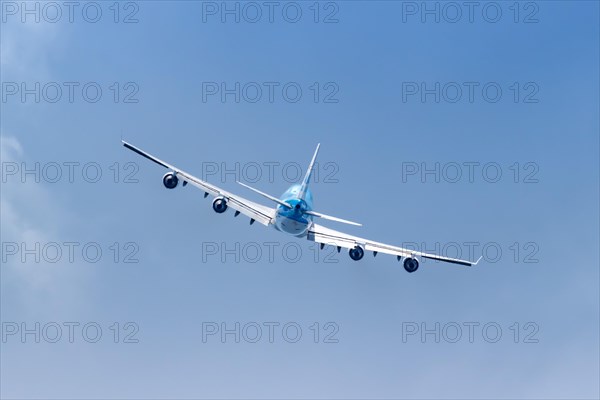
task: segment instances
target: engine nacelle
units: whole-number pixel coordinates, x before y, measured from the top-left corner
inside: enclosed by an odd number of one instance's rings
[[[173,189],[177,187],[179,180],[175,173],[171,172],[167,172],[163,177],[163,185],[168,189]]]
[[[364,254],[364,250],[360,245],[359,247],[358,245],[353,248],[349,250],[349,254],[350,258],[356,261],[357,261],[363,258]]]
[[[228,207],[227,204],[227,200],[223,197],[216,197],[213,201],[212,206],[214,211],[218,213],[222,213],[226,211]]]
[[[410,273],[414,272],[418,269],[419,265],[418,259],[409,257],[404,260],[404,261],[403,265],[406,271]]]

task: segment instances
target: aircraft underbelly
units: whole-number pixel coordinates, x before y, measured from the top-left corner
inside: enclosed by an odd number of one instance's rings
[[[288,233],[295,236],[301,236],[305,235],[308,229],[308,224],[297,220],[280,215],[278,215],[276,219],[276,223],[275,225],[278,230]]]

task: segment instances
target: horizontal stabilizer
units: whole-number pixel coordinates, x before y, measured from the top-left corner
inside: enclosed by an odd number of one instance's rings
[[[237,183],[261,195],[266,198],[279,204],[286,207],[291,209],[292,207],[291,205],[273,196],[267,194],[249,186],[241,182],[237,181]]]
[[[362,226],[363,225],[358,223],[327,215],[313,211],[305,211],[306,214],[321,218],[328,220],[339,222],[352,225],[358,226]]]

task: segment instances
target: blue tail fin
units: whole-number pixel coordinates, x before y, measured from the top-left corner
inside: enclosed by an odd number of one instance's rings
[[[319,142],[316,149],[305,176],[302,182],[298,197],[303,200],[305,199],[306,194],[314,166],[315,161],[320,147],[320,143]]]

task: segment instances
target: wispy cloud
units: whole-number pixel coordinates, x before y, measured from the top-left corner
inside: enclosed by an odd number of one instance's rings
[[[68,230],[75,218],[61,203],[47,187],[32,180],[15,180],[3,182],[0,197],[0,218],[2,222],[0,230],[2,241],[2,313],[16,311],[24,315],[33,312],[38,315],[43,312],[43,308],[51,309],[59,305],[63,311],[71,310],[85,299],[83,283],[89,276],[89,272],[72,262],[64,255],[55,263],[37,262],[35,257],[41,254],[41,250],[23,257],[24,249],[40,248],[49,243],[62,243]],[[9,136],[0,136],[2,168],[8,164],[24,165],[27,161],[25,151],[17,138]],[[64,295],[77,296],[77,301],[67,300]],[[17,254],[9,255],[15,252],[15,245],[18,249]]]
[[[51,53],[56,51],[61,39],[62,28],[60,24],[53,24],[45,22],[36,22],[31,19],[22,22],[18,16],[7,17],[7,22],[2,24],[2,34],[0,40],[2,51],[1,63],[3,74],[3,80],[12,79],[47,79],[50,75],[50,69],[49,62]]]

